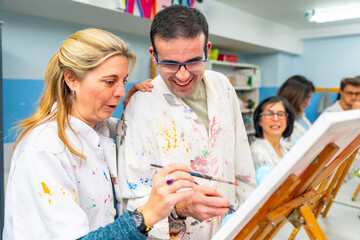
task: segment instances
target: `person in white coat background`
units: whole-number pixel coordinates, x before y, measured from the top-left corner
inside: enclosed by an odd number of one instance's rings
[[[311,122],[307,118],[304,112],[305,108],[311,104],[310,100],[313,92],[316,90],[312,82],[305,77],[301,75],[294,75],[286,80],[280,87],[276,95],[286,99],[290,104],[295,114],[295,119],[294,128],[292,134],[288,137],[282,139],[283,143],[286,148],[290,149],[295,143],[311,126]]]
[[[191,167],[194,171],[225,179],[240,184],[237,186],[195,178],[199,185],[194,188],[195,196],[177,204],[168,218],[154,226],[149,235],[156,238],[166,239],[179,237],[185,239],[210,239],[220,226],[221,218],[216,216],[227,214],[230,202],[236,208],[246,200],[256,186],[255,173],[245,129],[237,97],[234,89],[227,78],[221,73],[204,70],[211,44],[208,40],[208,26],[204,15],[195,9],[179,5],[173,5],[157,13],[152,23],[150,34],[152,45],[149,49],[154,63],[159,68],[160,74],[151,82],[154,86],[151,93],[135,93],[128,103],[119,126],[119,172],[123,180],[122,193],[128,209],[134,209],[148,199],[155,170],[149,164],[167,165],[174,162],[183,163]],[[200,210],[197,214],[194,209]]]
[[[324,110],[323,114],[329,112],[335,112],[353,110],[360,109],[360,78],[345,78],[340,82],[339,99],[334,104]],[[349,181],[352,177],[356,176],[353,174],[360,169],[360,153],[358,152],[351,166],[345,179],[345,181]]]
[[[18,126],[20,133],[15,144],[11,164],[6,195],[3,239],[111,239],[128,240],[147,239],[146,235],[152,225],[169,215],[176,202],[193,196],[194,178],[188,173],[191,169],[183,164],[173,164],[162,169],[154,179],[153,186],[148,201],[134,211],[122,211],[116,160],[116,146],[113,139],[109,138],[109,130],[102,121],[110,118],[125,93],[124,85],[128,78],[130,65],[130,74],[135,65],[136,57],[122,40],[111,33],[98,29],[86,29],[77,32],[68,38],[50,60],[45,73],[45,89],[39,101],[39,105],[36,112]],[[186,187],[188,191],[177,192]]]
[[[276,96],[272,96],[261,101],[254,111],[253,120],[256,133],[255,134],[256,138],[250,147],[255,168],[256,169],[262,166],[276,166],[288,151],[281,142],[281,138],[290,136],[293,130],[295,115],[290,105],[286,99]]]

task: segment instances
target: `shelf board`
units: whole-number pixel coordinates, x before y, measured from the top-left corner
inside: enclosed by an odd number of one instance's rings
[[[222,61],[213,60],[209,60],[208,63],[212,65],[226,66],[239,68],[250,69],[258,69],[258,66],[252,64],[244,63],[238,63]]]
[[[247,90],[256,90],[260,87],[246,86],[234,86],[234,88],[236,91]]]

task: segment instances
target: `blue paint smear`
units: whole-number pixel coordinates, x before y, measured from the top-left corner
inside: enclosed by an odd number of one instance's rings
[[[130,183],[127,179],[127,183],[130,189],[136,189],[137,188],[137,184],[133,183]]]

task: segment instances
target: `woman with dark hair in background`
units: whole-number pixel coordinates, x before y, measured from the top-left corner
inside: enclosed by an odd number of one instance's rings
[[[251,148],[252,157],[253,159],[255,168],[257,169],[261,166],[265,165],[272,166],[276,166],[288,151],[280,142],[281,138],[290,136],[293,130],[295,116],[288,101],[283,98],[277,96],[273,96],[263,100],[254,111],[253,120],[256,132],[256,140],[252,143]]]
[[[306,117],[304,111],[306,107],[310,105],[310,101],[312,94],[315,90],[313,83],[303,76],[299,75],[295,75],[286,80],[278,90],[277,96],[285,98],[290,104],[295,114],[295,119],[294,128],[292,133],[289,137],[285,138],[283,142],[285,146],[289,149],[294,145],[295,141],[299,138],[308,130],[311,125],[310,121]]]

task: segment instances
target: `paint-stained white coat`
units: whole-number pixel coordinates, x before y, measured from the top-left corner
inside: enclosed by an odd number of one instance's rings
[[[124,112],[123,117],[118,129],[119,154],[118,158],[121,189],[124,198],[128,199],[127,208],[131,210],[145,203],[150,193],[153,176],[158,169],[152,168],[150,164],[166,165],[173,162],[184,163],[191,167],[194,171],[233,181],[237,180],[240,186],[236,187],[232,185],[195,178],[199,184],[208,184],[216,187],[219,192],[233,204],[238,206],[245,201],[255,187],[254,169],[252,161],[247,137],[236,94],[228,79],[222,74],[211,71],[205,71],[204,81],[206,86],[209,126],[209,133],[194,111],[181,100],[171,93],[159,75],[152,82],[154,87],[150,93],[137,92],[132,97]],[[212,235],[220,227],[220,218],[216,218],[200,223],[192,218],[188,218],[185,238],[198,239],[210,239]],[[162,239],[169,238],[169,227],[167,218],[154,226],[150,234]]]

